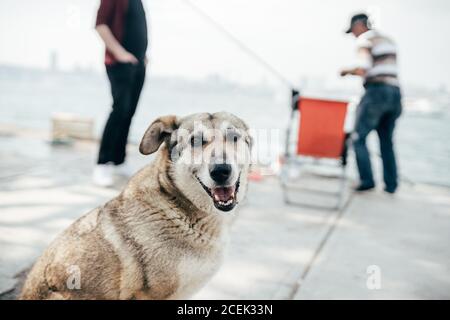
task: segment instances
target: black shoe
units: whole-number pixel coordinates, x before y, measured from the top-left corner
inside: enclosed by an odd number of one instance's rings
[[[384,190],[386,193],[393,194],[396,192],[396,188],[385,188]]]
[[[371,190],[375,188],[375,185],[365,185],[361,184],[355,188],[354,189],[355,192],[363,192]]]

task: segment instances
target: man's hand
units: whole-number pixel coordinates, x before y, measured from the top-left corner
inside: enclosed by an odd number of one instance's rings
[[[349,74],[348,70],[343,70],[340,72],[340,76],[343,77],[347,76]]]
[[[124,63],[128,63],[137,64],[138,62],[137,58],[132,54],[126,50],[114,36],[108,26],[104,24],[96,26],[96,30],[104,42],[106,47],[114,56],[119,62]]]
[[[361,68],[355,68],[353,69],[345,69],[340,72],[341,77],[344,77],[348,75],[353,75],[357,76],[364,77],[367,71]]]
[[[116,54],[114,55],[118,62],[123,63],[127,63],[138,64],[139,61],[138,60],[134,55],[129,52],[125,50],[121,50]]]

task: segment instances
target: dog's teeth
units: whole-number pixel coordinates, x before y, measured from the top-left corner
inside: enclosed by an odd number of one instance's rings
[[[230,199],[225,202],[226,201],[217,200],[217,203],[222,206],[226,206],[231,205],[234,201],[234,199],[232,198]]]
[[[222,201],[218,201],[219,204],[222,205],[229,205],[231,201],[225,201],[227,202]]]

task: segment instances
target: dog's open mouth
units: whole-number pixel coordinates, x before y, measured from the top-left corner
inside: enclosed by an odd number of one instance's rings
[[[237,202],[237,193],[239,189],[240,176],[237,181],[234,185],[230,186],[222,186],[218,187],[210,188],[203,184],[201,180],[197,176],[197,179],[203,188],[206,192],[212,199],[215,207],[220,210],[224,212],[232,210],[236,206]]]

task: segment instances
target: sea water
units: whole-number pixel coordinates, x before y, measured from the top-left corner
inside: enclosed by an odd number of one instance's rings
[[[272,142],[270,149],[279,154],[284,148],[284,137],[289,118],[289,92],[274,88],[266,85],[242,86],[215,78],[196,81],[172,77],[156,77],[149,75],[147,79],[137,112],[134,118],[130,134],[130,141],[138,143],[147,126],[156,118],[165,114],[185,115],[197,112],[206,112],[229,111],[241,117],[257,132],[268,132],[278,139],[276,145]],[[11,124],[20,127],[50,130],[50,120],[53,113],[66,112],[95,119],[95,135],[100,136],[109,111],[111,107],[111,101],[109,84],[105,75],[87,72],[67,73],[0,67],[0,126]],[[401,176],[411,181],[450,186],[450,107],[447,99],[437,104],[426,96],[420,100],[425,107],[418,108],[408,104],[404,105],[404,112],[398,123],[395,140]],[[371,148],[377,154],[376,140],[373,134]],[[271,154],[270,159],[275,162],[278,154]],[[272,153],[269,149],[261,153]]]

